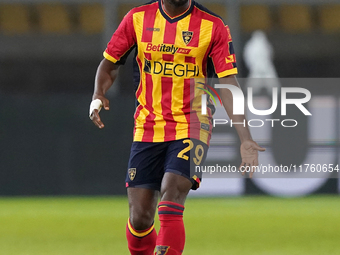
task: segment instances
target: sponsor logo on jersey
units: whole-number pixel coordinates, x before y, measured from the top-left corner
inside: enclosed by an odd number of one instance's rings
[[[144,63],[145,61],[144,66],[144,71],[147,73],[151,73],[151,61],[150,61],[146,59],[143,60],[145,60]]]
[[[192,39],[193,35],[193,32],[189,31],[182,31],[182,37],[185,44],[188,45]]]
[[[191,77],[198,76],[200,72],[199,70],[199,66],[198,65],[188,64],[176,64],[172,62],[167,62],[151,61],[147,59],[144,59],[144,72],[151,74],[159,74],[165,76],[172,76],[174,75],[178,77]]]
[[[226,62],[227,64],[236,62],[234,55],[231,55],[226,57]]]
[[[210,125],[205,123],[201,123],[201,129],[208,131],[210,130]]]
[[[130,180],[133,181],[136,175],[136,168],[129,168],[128,171],[128,175]]]
[[[160,32],[160,28],[148,27],[145,29],[148,31]]]
[[[152,43],[148,43],[146,47],[146,51],[162,52],[165,53],[176,54],[174,53],[189,54],[191,50],[192,49],[188,49],[176,47],[173,45],[169,45],[163,44],[153,45]]]
[[[168,250],[169,250],[170,246],[156,246],[156,251],[155,255],[163,255],[167,254]]]
[[[231,41],[232,40],[231,33],[229,27],[230,26],[226,26],[227,31],[228,35],[228,39]]]

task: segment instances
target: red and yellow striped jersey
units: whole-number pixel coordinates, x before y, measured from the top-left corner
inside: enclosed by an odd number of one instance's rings
[[[223,77],[237,73],[236,61],[229,29],[219,17],[192,0],[188,9],[182,14],[176,17],[170,17],[163,8],[162,0],[154,0],[142,6],[134,8],[126,15],[111,39],[104,53],[104,57],[114,63],[122,63],[132,49],[136,48],[135,64],[136,97],[138,104],[134,117],[135,118],[134,141],[151,142],[161,142],[189,138],[195,138],[209,144],[212,129],[211,120],[211,111],[205,116],[201,114],[201,96],[204,92],[194,87],[200,86],[203,88],[205,80],[210,72],[209,65],[213,68],[218,77]]]

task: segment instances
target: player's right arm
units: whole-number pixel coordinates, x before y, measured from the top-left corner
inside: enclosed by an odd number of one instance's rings
[[[112,85],[117,76],[119,68],[119,65],[112,62],[104,58],[99,65],[97,71],[95,81],[95,86],[93,95],[92,100],[94,100],[99,99],[102,103],[103,107],[105,110],[109,110],[109,101],[105,96],[106,93]],[[100,118],[98,109],[94,109],[90,114],[91,121],[98,127],[103,129],[104,125]]]
[[[105,96],[105,94],[112,85],[118,74],[119,66],[125,63],[126,58],[131,51],[133,49],[137,42],[133,24],[133,11],[130,11],[124,18],[120,24],[118,28],[113,35],[104,52],[104,58],[101,62],[97,70],[95,81],[95,85],[94,92],[90,109],[90,117],[93,122],[97,127],[102,128],[104,127],[99,115],[99,111],[102,105],[105,110],[109,110],[109,100]]]

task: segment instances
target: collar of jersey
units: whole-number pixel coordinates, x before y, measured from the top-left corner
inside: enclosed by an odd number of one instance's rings
[[[163,0],[158,0],[159,5],[159,9],[161,13],[166,20],[171,23],[177,22],[182,19],[184,18],[192,12],[194,5],[194,0],[190,0],[191,3],[190,4],[189,8],[183,13],[177,16],[173,17],[169,16],[165,11],[163,8],[162,1]]]

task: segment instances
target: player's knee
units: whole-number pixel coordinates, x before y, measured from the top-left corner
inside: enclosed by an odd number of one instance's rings
[[[169,201],[184,205],[185,200],[188,193],[192,185],[191,181],[190,181],[186,178],[185,177],[170,173],[167,173],[163,179],[163,181],[161,189],[161,201]]]
[[[186,190],[181,190],[175,187],[171,187],[163,189],[163,191],[161,195],[161,201],[169,201],[180,204],[184,205],[185,200],[188,193],[188,191]]]
[[[152,224],[154,220],[154,214],[150,212],[141,210],[132,210],[130,214],[130,221],[132,225],[135,230],[144,230],[150,227]]]

